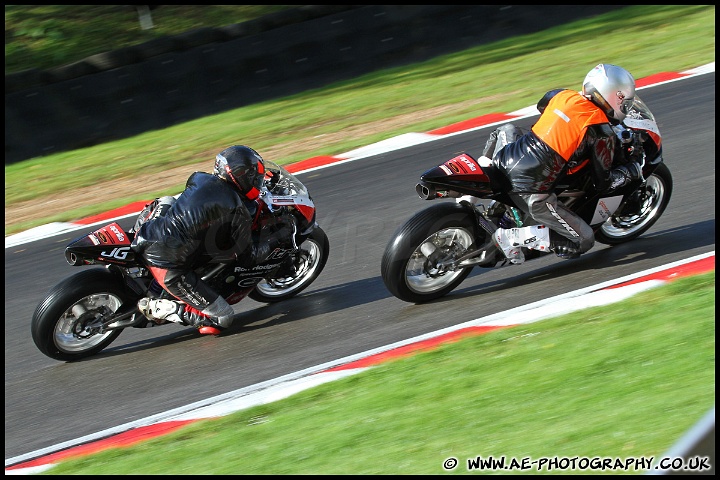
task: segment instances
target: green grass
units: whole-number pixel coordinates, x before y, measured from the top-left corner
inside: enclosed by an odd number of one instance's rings
[[[241,142],[251,145],[263,154],[278,145],[299,145],[295,153],[282,158],[269,158],[282,165],[319,155],[335,155],[407,132],[422,132],[492,112],[507,112],[534,104],[546,90],[557,87],[578,88],[586,73],[598,62],[621,64],[638,78],[664,71],[679,71],[713,62],[715,58],[715,6],[633,6],[590,19],[440,57],[410,66],[386,70],[297,95],[252,105],[119,141],[29,160],[5,167],[5,206],[65,192],[69,195],[78,188],[114,178],[137,178],[140,182],[170,167],[189,166],[205,159],[210,163],[217,150],[231,143]],[[52,221],[68,221],[148,198],[121,191],[111,198],[48,218],[4,226],[7,235]],[[373,122],[401,115],[411,116],[436,108],[432,115],[418,117],[395,128],[378,131],[366,127]],[[113,162],[113,176],[108,179],[107,162]],[[171,190],[173,194],[182,190],[183,182]],[[322,140],[330,135],[337,135],[334,141]]]
[[[163,437],[131,447],[115,449],[81,459],[69,460],[49,470],[46,474],[177,474],[393,474],[443,474],[442,461],[453,456],[461,463],[452,473],[467,473],[467,460],[479,456],[500,458],[586,457],[595,458],[662,457],[715,403],[715,273],[680,279],[613,305],[588,309],[568,315],[461,340],[424,353],[383,364],[362,373],[310,389],[280,401],[240,411],[218,419],[202,421]],[[484,472],[488,473],[541,474],[639,474],[645,471],[542,471]]]
[[[31,69],[49,69],[82,60],[92,55],[136,45],[162,37],[181,34],[191,30],[206,27],[220,27],[248,21],[267,14],[297,6],[291,5],[163,5],[151,11],[153,29],[142,29],[138,13],[134,5],[5,5],[5,75]]]

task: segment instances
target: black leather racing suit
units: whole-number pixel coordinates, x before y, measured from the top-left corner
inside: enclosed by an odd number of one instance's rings
[[[189,177],[185,189],[164,215],[140,224],[132,245],[133,250],[144,257],[154,277],[166,291],[205,315],[218,318],[220,326],[228,326],[234,310],[221,297],[194,273],[193,269],[212,260],[219,262],[230,261],[246,256],[250,258],[257,254],[257,246],[252,243],[251,227],[257,204],[240,196],[230,184],[215,176],[204,172],[195,172]]]
[[[582,167],[589,161],[595,187],[601,191],[608,189],[611,183],[611,171],[614,155],[620,152],[618,140],[606,115],[595,105],[577,92],[559,89],[547,92],[536,106],[542,114],[529,132],[524,132],[513,124],[503,125],[492,134],[485,148],[484,155],[492,158],[494,164],[507,179],[511,188],[510,195],[517,205],[537,223],[547,225],[551,230],[551,248],[557,253],[565,252],[571,258],[589,250],[594,244],[594,233],[589,225],[563,205],[552,191],[554,186],[569,170]]]

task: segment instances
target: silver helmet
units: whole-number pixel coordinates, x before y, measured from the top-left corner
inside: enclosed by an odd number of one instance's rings
[[[582,91],[584,96],[588,97],[594,104],[603,109],[610,120],[614,120],[618,123],[622,122],[632,106],[635,96],[635,81],[632,75],[626,70],[618,66],[610,64],[599,64],[590,71],[584,79]]]

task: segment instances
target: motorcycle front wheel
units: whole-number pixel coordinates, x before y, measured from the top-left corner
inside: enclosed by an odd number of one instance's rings
[[[615,245],[627,242],[640,236],[653,226],[665,210],[670,200],[673,188],[673,178],[668,168],[664,163],[660,163],[642,186],[627,198],[624,204],[620,206],[617,212],[604,223],[595,234],[596,241],[604,244]]]
[[[473,268],[452,266],[459,258],[473,250],[484,233],[478,227],[475,215],[471,210],[456,203],[439,203],[417,213],[396,231],[386,247],[381,263],[381,275],[386,288],[396,297],[409,303],[422,303],[434,300],[446,295],[464,281]]]
[[[262,280],[248,295],[251,299],[259,302],[268,303],[278,302],[295,296],[307,288],[320,274],[326,265],[329,254],[329,241],[325,232],[318,225],[310,235],[299,247],[298,251],[292,254],[295,271],[295,275],[278,278],[270,278]]]
[[[132,301],[120,278],[107,270],[97,268],[82,271],[66,279],[54,287],[36,309],[33,315],[31,325],[31,334],[36,347],[45,355],[56,360],[65,361],[73,361],[95,355],[114,341],[122,331],[122,329],[100,331],[98,327],[104,316],[118,310],[124,303]]]

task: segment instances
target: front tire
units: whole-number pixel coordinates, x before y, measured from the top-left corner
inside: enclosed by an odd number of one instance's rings
[[[118,310],[124,303],[133,301],[120,278],[106,269],[96,269],[80,272],[64,280],[53,288],[35,310],[31,324],[31,332],[34,343],[41,352],[52,359],[63,361],[73,361],[95,355],[114,341],[123,329],[105,331],[101,334],[94,329],[104,315]]]
[[[439,203],[417,213],[396,231],[385,249],[381,264],[381,275],[386,287],[393,295],[401,300],[412,303],[422,303],[431,301],[444,296],[453,290],[469,275],[472,267],[445,269],[430,261],[428,255],[442,262],[456,259],[475,248],[480,235],[484,233],[480,231],[474,213],[460,204],[443,202]],[[427,250],[434,249],[434,253]]]
[[[320,274],[326,265],[329,254],[329,241],[327,235],[318,225],[301,245],[298,252],[292,254],[297,274],[289,277],[268,279],[264,279],[247,295],[253,300],[264,303],[273,303],[288,299],[297,295],[308,287]]]
[[[643,234],[655,224],[665,210],[671,198],[673,187],[673,181],[672,176],[668,168],[664,163],[660,163],[637,191],[630,195],[626,201],[598,230],[595,234],[596,241],[607,245],[617,245],[633,240]]]

